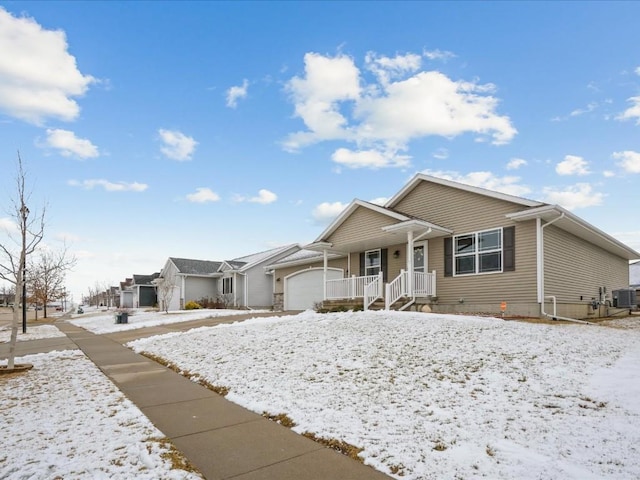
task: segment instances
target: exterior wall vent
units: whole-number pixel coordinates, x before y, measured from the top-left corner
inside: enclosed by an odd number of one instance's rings
[[[635,289],[621,289],[619,290],[613,290],[612,293],[613,303],[613,307],[618,308],[635,308],[637,305],[637,300],[636,293]]]

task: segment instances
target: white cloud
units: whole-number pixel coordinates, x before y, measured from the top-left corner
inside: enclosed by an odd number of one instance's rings
[[[339,148],[333,153],[331,158],[334,162],[352,169],[363,168],[369,168],[376,169],[386,167],[392,167],[405,166],[409,165],[410,157],[392,152],[388,153],[375,150],[352,151],[346,148]]]
[[[260,189],[257,196],[253,197],[249,199],[249,202],[264,204],[269,204],[275,202],[277,199],[277,195],[271,191],[264,189]]]
[[[208,188],[200,187],[202,188],[196,188],[196,192],[186,195],[186,199],[191,202],[197,203],[216,202],[220,200],[219,195]]]
[[[444,148],[439,148],[431,155],[435,158],[439,160],[443,160],[448,158],[449,157],[449,153],[448,149]]]
[[[276,194],[266,189],[260,189],[257,196],[251,197],[247,197],[240,195],[235,195],[232,201],[239,202],[247,202],[265,204],[269,204],[275,202],[278,198]]]
[[[81,159],[92,158],[99,156],[98,148],[94,145],[89,140],[76,137],[75,133],[69,130],[57,129],[46,129],[47,134],[46,145],[52,148],[59,150],[60,154],[64,156],[74,156]]]
[[[616,176],[615,172],[608,170],[604,170],[603,173],[604,177],[609,178],[614,177]]]
[[[368,152],[368,161],[347,149],[337,150],[335,155],[351,165],[379,167],[381,158],[394,158],[397,152],[407,151],[409,142],[418,138],[434,135],[452,138],[460,134],[469,133],[491,138],[494,145],[508,143],[517,133],[508,116],[497,115],[498,99],[491,95],[495,90],[494,84],[480,84],[476,82],[454,81],[438,71],[416,71],[419,67],[418,57],[410,54],[388,58],[369,53],[366,58],[366,66],[376,74],[377,83],[365,84],[352,58],[342,55],[330,57],[308,52],[305,56],[305,73],[303,77],[294,77],[286,85],[295,106],[295,115],[303,120],[308,130],[291,133],[282,144],[287,151],[295,151],[314,143],[331,140],[350,142],[357,145],[357,152]],[[385,162],[386,166],[405,166],[406,156],[403,161]],[[370,151],[378,151],[383,155],[374,161]]]
[[[159,129],[158,132],[162,141],[165,145],[161,147],[161,152],[168,158],[180,161],[190,160],[198,143],[191,137],[187,136],[180,132],[175,130],[171,130]]]
[[[123,182],[112,182],[102,179],[89,179],[82,181],[71,180],[67,182],[71,186],[80,187],[87,190],[90,190],[97,187],[102,187],[105,191],[112,192],[130,191],[137,192],[142,192],[149,188],[147,184],[135,182],[131,183]]]
[[[592,102],[587,105],[587,107],[583,108],[576,109],[571,112],[570,112],[569,116],[573,117],[582,115],[594,111],[598,106],[597,102]]]
[[[446,61],[449,59],[457,57],[455,54],[449,51],[442,51],[438,49],[433,50],[424,50],[423,55],[430,60],[439,60]]]
[[[424,170],[422,173],[436,177],[454,181],[503,193],[516,196],[523,196],[528,194],[532,191],[527,185],[520,184],[521,178],[516,176],[508,176],[500,177],[490,172],[483,171],[471,172],[465,175],[452,171],[438,171]]]
[[[336,202],[332,203],[328,202],[323,202],[315,207],[312,213],[313,218],[317,223],[324,224],[328,224],[338,216],[348,205],[341,202]]]
[[[69,54],[65,33],[60,30],[46,30],[33,19],[25,17],[14,17],[0,6],[0,85],[0,109],[9,115],[39,126],[47,118],[55,118],[70,122],[78,117],[80,108],[74,98],[84,95],[90,85],[96,81],[92,76],[83,74],[78,70],[75,57]]]
[[[230,87],[227,91],[227,98],[226,105],[231,108],[236,108],[238,100],[246,98],[248,93],[248,87],[249,83],[247,79],[244,79],[241,86],[234,86]]]
[[[636,119],[636,124],[640,126],[640,96],[635,96],[637,97],[632,97],[627,100],[633,105],[630,107],[621,114],[616,117],[617,119],[622,121],[632,119]]]
[[[612,155],[614,159],[621,160],[616,164],[623,168],[626,172],[631,173],[640,173],[640,153],[633,151],[623,151],[619,152],[616,152]]]
[[[288,83],[286,87],[295,105],[295,116],[302,119],[309,131],[291,134],[284,144],[286,150],[295,151],[309,144],[324,140],[343,139],[349,135],[344,129],[348,120],[339,112],[338,101],[354,101],[360,97],[359,71],[349,57],[342,55],[332,58],[313,53],[307,53],[304,58],[305,64],[305,78],[293,77]]]
[[[365,63],[368,69],[375,74],[381,84],[386,85],[392,78],[400,78],[406,74],[417,71],[421,65],[421,57],[415,54],[399,55],[392,58],[384,56],[379,56],[373,52],[368,52],[365,58]]]
[[[545,202],[553,204],[558,204],[567,209],[572,210],[593,206],[601,205],[604,199],[604,194],[594,191],[592,186],[587,183],[580,183],[567,187],[563,190],[556,190],[551,187],[544,188],[543,191],[545,198]]]
[[[588,168],[588,163],[582,157],[571,155],[566,155],[564,160],[558,163],[555,168],[556,172],[560,175],[588,175],[590,172]]]
[[[523,166],[526,166],[528,162],[526,160],[519,158],[512,158],[507,164],[506,168],[508,169],[506,170],[514,170],[518,169]]]
[[[634,71],[636,75],[640,76],[640,66],[638,67],[634,70]]]
[[[370,204],[371,203],[382,206],[382,205],[386,204],[389,199],[388,197],[380,197],[369,200]]]
[[[9,234],[14,234],[19,232],[18,226],[17,225],[13,219],[6,217],[1,217],[0,220],[0,230],[1,230]]]

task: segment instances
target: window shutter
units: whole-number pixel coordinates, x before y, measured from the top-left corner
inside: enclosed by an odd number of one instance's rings
[[[447,277],[453,276],[453,263],[452,238],[450,237],[448,238],[444,238],[444,276]]]
[[[365,274],[365,252],[360,252],[359,257],[359,274],[360,276],[364,276]]]
[[[383,274],[383,282],[387,282],[387,257],[388,249],[384,248],[385,249],[381,249],[381,270]]]
[[[503,228],[503,271],[515,271],[515,226]]]

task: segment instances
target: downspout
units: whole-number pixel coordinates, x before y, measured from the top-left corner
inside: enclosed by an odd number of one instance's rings
[[[540,286],[539,299],[541,307],[541,314],[554,320],[561,320],[578,323],[587,324],[591,324],[590,322],[566,317],[558,316],[556,313],[556,296],[549,296],[545,295],[544,272],[544,265],[545,261],[544,256],[544,229],[559,220],[565,217],[565,213],[563,211],[559,216],[544,224],[541,224],[539,217],[536,220],[539,226],[540,235],[539,250],[539,267],[540,277],[539,282]],[[545,311],[545,299],[549,298],[553,300],[553,314],[550,314]]]

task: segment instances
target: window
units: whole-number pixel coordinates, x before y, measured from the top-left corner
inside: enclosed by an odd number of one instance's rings
[[[229,294],[233,293],[233,277],[225,277],[223,278],[222,293],[225,294]]]
[[[369,275],[377,275],[381,270],[381,250],[373,250],[365,252],[365,265],[364,274],[368,276]]]
[[[502,272],[502,259],[503,255],[502,236],[502,229],[496,229],[461,235],[454,237],[453,249],[454,265],[454,275],[465,275],[498,272]]]

